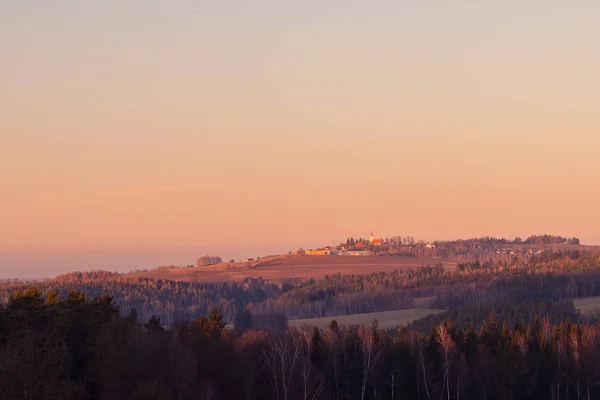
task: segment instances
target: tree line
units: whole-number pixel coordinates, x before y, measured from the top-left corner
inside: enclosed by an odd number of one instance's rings
[[[216,264],[223,263],[223,259],[221,257],[217,256],[212,256],[206,255],[198,258],[197,262],[197,266],[199,267],[212,265]]]
[[[426,334],[405,328],[392,337],[374,323],[370,326],[340,326],[333,320],[328,328],[321,330],[307,327],[276,332],[251,328],[237,331],[227,328],[227,322],[217,310],[166,329],[157,316],[140,323],[134,309],[122,314],[109,296],[91,298],[80,292],[72,290],[65,298],[53,292],[45,297],[39,289],[29,288],[14,293],[0,311],[0,398],[32,400],[43,399],[132,399],[136,400],[237,399],[385,400],[552,399],[600,399],[600,325],[582,324],[566,320],[556,324],[545,316],[535,317],[529,323],[517,320],[510,325],[494,314],[490,314],[478,329],[471,326],[460,328],[443,321]]]
[[[156,314],[167,326],[183,320],[191,320],[216,308],[231,322],[240,310],[249,310],[254,316],[282,314],[291,319],[332,316],[413,308],[416,299],[430,298],[430,307],[449,309],[460,307],[480,307],[504,303],[512,299],[550,299],[557,301],[600,295],[600,273],[598,255],[571,250],[560,251],[524,259],[516,257],[511,261],[463,262],[454,271],[439,265],[359,275],[333,275],[317,280],[280,283],[250,278],[240,282],[204,283],[163,280],[124,275],[104,271],[78,272],[62,275],[55,279],[34,283],[45,294],[56,291],[62,296],[73,290],[83,291],[93,297],[105,294],[111,296],[126,310],[134,307],[144,321]],[[28,287],[28,282],[0,282],[0,302],[6,304],[13,292]]]

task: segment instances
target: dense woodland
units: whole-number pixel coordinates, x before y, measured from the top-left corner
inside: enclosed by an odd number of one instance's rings
[[[564,321],[556,325],[548,318],[535,318],[529,323],[517,320],[510,326],[491,313],[478,330],[470,326],[461,330],[443,322],[426,334],[404,329],[391,336],[377,327],[338,327],[334,320],[326,330],[309,329],[274,332],[250,328],[229,330],[221,314],[217,312],[165,329],[157,317],[140,324],[134,311],[123,315],[108,295],[90,299],[80,292],[72,291],[64,299],[52,292],[45,298],[38,288],[15,292],[0,310],[0,398],[20,400],[87,399],[181,400],[190,399],[272,399],[276,400],[317,399],[427,399],[598,399],[600,393],[600,326]]]
[[[514,327],[517,322],[531,323],[541,315],[548,319],[552,324],[559,324],[565,320],[593,323],[598,322],[598,316],[583,316],[576,310],[572,301],[558,301],[547,299],[513,299],[498,303],[475,307],[457,307],[440,314],[427,316],[411,323],[408,328],[424,333],[430,332],[437,326],[448,321],[452,321],[453,326],[460,329],[467,328],[471,326],[477,329],[481,328],[490,314],[496,315],[498,319],[510,327]],[[389,330],[390,334],[395,335],[402,329],[398,327]]]

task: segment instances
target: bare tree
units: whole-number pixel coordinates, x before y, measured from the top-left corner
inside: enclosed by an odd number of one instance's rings
[[[438,333],[437,341],[441,346],[443,351],[444,361],[444,382],[446,385],[447,395],[447,399],[450,400],[450,361],[454,351],[455,345],[451,337],[448,329],[445,324],[440,324],[437,329]]]
[[[303,396],[303,400],[316,400],[321,395],[323,388],[323,382],[315,376],[310,358],[314,350],[313,336],[315,335],[314,328],[307,327],[303,327],[300,331],[296,331],[298,344],[302,352],[301,363],[301,369]]]
[[[10,338],[0,346],[0,377],[0,398],[29,400],[40,398],[66,398],[68,394],[75,387],[66,387],[61,380],[61,375],[64,371],[64,363],[67,357],[66,345],[55,331],[38,332],[26,330],[15,337]]]
[[[364,400],[366,385],[369,375],[372,371],[379,357],[379,347],[376,341],[376,332],[372,329],[364,327],[359,327],[357,331],[362,358],[362,373],[361,396],[361,400]]]
[[[335,386],[336,398],[339,399],[339,354],[341,345],[341,341],[337,331],[331,328],[327,328],[323,333],[323,340],[326,346],[328,354],[328,360],[330,361],[331,369],[333,373],[334,384]]]
[[[557,357],[557,371],[556,375],[557,379],[556,390],[556,398],[559,399],[560,397],[560,393],[561,387],[560,389],[561,371],[561,362],[566,352],[566,346],[563,340],[559,336],[554,344],[554,349],[556,353]]]
[[[293,372],[299,355],[299,351],[290,341],[283,338],[278,338],[269,341],[268,347],[260,354],[260,358],[267,366],[270,372],[271,377],[271,381],[274,386],[276,397],[278,399],[288,400],[290,393],[290,388],[292,381]]]
[[[592,327],[585,327],[583,331],[580,345],[582,348],[580,354],[580,361],[587,366],[584,369],[588,370],[585,375],[587,400],[591,400],[590,391],[590,386],[593,385],[593,375],[589,371],[589,366],[593,365],[597,362],[598,356],[598,340],[597,330]]]
[[[419,361],[421,369],[423,380],[424,387],[426,394],[428,400],[432,399],[430,393],[429,384],[428,373],[423,352],[423,341],[417,334],[413,332],[410,337],[410,344],[412,349],[418,348],[419,357]]]
[[[577,399],[580,400],[581,396],[580,387],[580,343],[578,335],[575,330],[571,330],[569,337],[569,343],[575,371],[576,371],[576,383]]]

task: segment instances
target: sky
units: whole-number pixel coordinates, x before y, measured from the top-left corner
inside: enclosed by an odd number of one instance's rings
[[[44,277],[68,270],[98,268],[125,270],[168,264],[191,265],[199,255],[217,253],[225,258],[241,258],[341,242],[350,236],[411,236],[428,240],[463,238],[484,235],[510,237],[546,233],[580,237],[584,244],[600,244],[600,73],[600,1],[511,0],[476,2],[464,0],[316,1],[213,1],[105,0],[101,2],[3,0],[0,9],[0,277]]]

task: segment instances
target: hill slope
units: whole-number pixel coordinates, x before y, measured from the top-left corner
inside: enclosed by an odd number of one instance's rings
[[[265,259],[259,261],[239,263],[227,263],[204,267],[180,268],[169,268],[163,267],[141,272],[132,273],[133,276],[160,279],[201,282],[214,282],[239,281],[249,278],[261,278],[272,281],[280,281],[286,279],[320,279],[327,275],[340,274],[366,274],[374,272],[388,272],[397,269],[413,268],[421,266],[428,266],[442,263],[447,270],[453,270],[457,264],[455,260],[444,258],[424,258],[401,256],[299,256],[289,257],[284,256]]]

